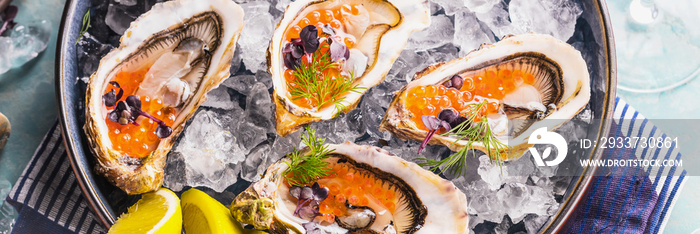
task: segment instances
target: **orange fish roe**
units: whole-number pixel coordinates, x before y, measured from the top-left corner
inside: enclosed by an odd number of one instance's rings
[[[285,39],[289,42],[293,39],[300,38],[300,33],[303,28],[308,25],[316,25],[319,37],[323,36],[323,31],[320,27],[328,25],[338,31],[344,27],[341,21],[343,13],[357,15],[361,13],[357,5],[344,4],[334,8],[320,9],[309,12],[302,18],[298,20],[296,24],[289,27],[285,33]],[[301,107],[308,108],[318,107],[318,103],[308,98],[299,98],[293,95],[291,96],[292,102]],[[336,66],[333,68],[322,71],[326,78],[340,81],[340,67]],[[298,82],[293,70],[285,69],[284,73],[284,77],[288,85],[294,87],[298,86]],[[349,48],[353,48],[356,43],[356,38],[336,36],[335,40],[342,42]],[[324,40],[319,47],[320,54],[328,54],[329,46]],[[301,61],[306,64],[307,59],[305,54]],[[331,63],[329,55],[326,62]],[[321,56],[313,56],[313,60]],[[326,97],[326,101],[332,97]],[[314,93],[316,91],[308,91]],[[318,76],[322,79],[324,77]],[[328,87],[332,89],[334,87]]]
[[[329,196],[319,204],[319,212],[323,213],[322,221],[334,222],[334,217],[339,216],[343,216],[347,214],[347,204],[355,206],[366,206],[377,205],[382,206],[392,213],[394,213],[395,205],[398,200],[395,190],[391,189],[380,180],[370,173],[359,171],[346,165],[336,164],[329,164],[330,169],[338,175],[331,177],[325,177],[316,181],[322,187],[327,187],[329,190]]]
[[[154,151],[161,139],[155,133],[158,124],[152,120],[144,117],[139,117],[136,121],[137,125],[133,124],[121,125],[110,120],[105,115],[105,121],[109,130],[109,137],[112,143],[114,149],[131,157],[138,158],[147,156]],[[129,96],[134,94],[150,68],[150,65],[133,72],[119,71],[113,80],[117,82],[124,92],[123,96],[117,101],[123,101]],[[176,119],[177,111],[171,107],[164,107],[160,99],[153,99],[147,96],[140,97],[142,110],[163,121],[168,126],[172,126]],[[107,93],[114,89],[118,90],[110,85],[103,93]],[[108,113],[113,110],[115,106],[110,107],[106,107]]]
[[[480,102],[486,98],[489,100],[502,100],[506,94],[510,93],[517,87],[524,84],[532,85],[535,81],[534,75],[530,73],[519,70],[514,70],[503,69],[499,70],[488,70],[482,71],[470,77],[464,77],[462,81],[462,86],[459,90],[453,87],[449,89],[443,85],[438,85],[416,86],[407,91],[406,106],[407,110],[412,114],[411,120],[416,124],[419,129],[427,130],[422,121],[422,115],[437,116],[440,111],[447,109],[451,109],[459,113],[469,108],[469,104]],[[496,102],[490,101],[484,110],[480,111],[482,115],[494,113],[498,113],[500,108],[500,102]]]

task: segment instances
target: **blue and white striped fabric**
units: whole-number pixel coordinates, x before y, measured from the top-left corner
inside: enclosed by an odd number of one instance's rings
[[[600,176],[592,182],[587,193],[587,197],[580,202],[574,215],[570,218],[564,231],[581,233],[600,232],[610,233],[629,232],[659,233],[663,231],[666,222],[684,182],[686,171],[673,168],[655,167],[642,169],[638,172],[615,172],[629,175],[635,173],[640,176]],[[42,143],[10,193],[6,200],[17,207],[20,215],[16,222],[13,232],[18,233],[102,233],[106,231],[89,207],[71,170],[69,161],[61,140],[60,131],[55,125],[47,134]],[[617,98],[614,116],[615,122],[609,136],[618,136],[661,137],[666,136],[650,122],[623,101]],[[680,159],[681,155],[674,146],[668,149],[652,149],[606,150],[603,154],[614,157],[635,157],[639,159]]]
[[[675,204],[677,199],[676,195],[681,191],[685,182],[686,170],[679,170],[675,167],[651,167],[643,168],[658,196],[658,201],[654,204],[635,204],[635,206],[642,206],[644,210],[649,209],[653,209],[646,232],[651,233],[658,233],[663,231],[671,211]],[[641,114],[618,97],[616,100],[616,106],[613,117],[624,136],[633,137],[664,138],[668,136],[660,130]],[[682,156],[674,142],[670,148],[661,148],[637,147],[633,153],[639,159],[645,159],[680,160]]]
[[[27,166],[17,181],[7,198],[8,202],[17,208],[19,214],[12,233],[105,233],[105,229],[90,208],[82,193],[72,169],[62,141],[60,129],[56,123],[46,135]]]

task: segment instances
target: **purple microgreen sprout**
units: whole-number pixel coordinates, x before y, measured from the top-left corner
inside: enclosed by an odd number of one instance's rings
[[[108,118],[112,121],[118,123],[122,125],[133,124],[136,126],[140,125],[135,121],[139,116],[143,116],[152,120],[160,125],[156,129],[156,135],[160,138],[166,138],[172,134],[172,128],[168,126],[162,121],[149,114],[141,109],[141,102],[138,96],[131,95],[127,97],[125,101],[121,101],[117,102],[116,107],[113,111],[108,114]]]
[[[284,63],[286,67],[292,70],[297,70],[301,64],[301,59],[304,54],[308,55],[307,56],[307,62],[311,63],[312,58],[312,54],[320,47],[320,43],[318,37],[318,30],[316,26],[312,25],[308,25],[302,29],[300,33],[300,38],[293,38],[282,50]]]
[[[437,118],[432,116],[423,115],[421,118],[423,123],[429,131],[425,138],[419,147],[418,152],[419,155],[422,151],[427,145],[429,141],[437,131],[438,130],[443,127],[449,130],[450,128],[450,124]]]
[[[10,5],[6,8],[5,8],[3,12],[1,12],[2,18],[1,18],[3,23],[1,27],[0,28],[0,35],[2,35],[6,30],[14,28],[15,24],[17,23],[13,21],[16,16],[18,12],[18,7],[14,5]]]
[[[317,182],[312,185],[313,197],[315,200],[320,201],[324,200],[328,197],[329,193],[329,189],[327,188],[321,188],[319,184]]]
[[[343,42],[337,40],[333,37],[331,37],[330,50],[331,60],[334,62],[340,59],[345,59],[346,61],[349,57],[349,50],[347,46],[343,44]]]
[[[326,234],[326,232],[321,229],[317,223],[313,222],[310,221],[303,224],[302,223],[302,227],[305,229],[305,233],[310,234]]]
[[[460,115],[455,111],[451,109],[446,109],[441,111],[438,115],[438,119],[448,122],[451,128],[455,128],[456,127],[460,124],[468,120],[466,117]],[[450,128],[445,130],[450,131]]]
[[[119,93],[115,93],[115,90],[113,89],[109,92],[105,94],[102,98],[105,105],[105,106],[110,107],[114,106],[119,98],[120,100],[123,95],[123,89],[121,89],[120,85],[115,81],[110,81],[109,84],[119,89]]]
[[[318,207],[321,201],[325,200],[328,196],[329,192],[328,188],[321,188],[319,184],[316,181],[311,187],[307,186],[299,187],[301,186],[292,186],[289,191],[291,196],[298,199],[296,209],[295,207],[294,215],[302,218],[312,220],[316,217],[322,215],[319,211]]]
[[[335,36],[335,30],[329,25],[331,24],[325,24],[322,28],[322,32],[331,36]]]
[[[454,88],[458,90],[460,90],[462,87],[463,83],[463,79],[462,77],[458,75],[454,75],[451,79],[444,82],[443,85],[444,86],[447,88]]]
[[[316,26],[312,25],[307,25],[301,30],[300,34],[300,38],[303,43],[304,50],[308,57],[309,56],[317,50],[320,44],[318,38],[318,30]]]
[[[292,53],[287,53],[285,54],[284,55],[284,65],[291,70],[292,70],[296,71],[301,65],[301,63],[300,58],[295,58]]]

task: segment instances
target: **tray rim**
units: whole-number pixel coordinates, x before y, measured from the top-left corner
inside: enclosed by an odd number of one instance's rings
[[[82,131],[82,129],[71,129],[67,124],[66,97],[63,89],[65,82],[69,80],[65,73],[65,66],[69,48],[64,42],[70,42],[73,35],[70,30],[74,26],[79,0],[67,0],[63,12],[57,38],[57,50],[55,63],[55,88],[59,111],[59,124],[62,136],[62,141],[66,149],[72,170],[83,194],[97,217],[105,227],[111,227],[115,220],[111,206],[101,199],[102,194],[89,179],[90,168],[85,168],[79,161],[76,151],[76,147],[81,147],[80,139],[73,139],[71,132],[76,131]],[[605,63],[607,87],[603,111],[601,125],[598,136],[609,134],[614,106],[612,102],[616,96],[617,75],[616,68],[616,58],[613,33],[606,2],[605,0],[594,0],[595,6],[598,13],[600,24],[603,31],[603,47],[605,51]],[[584,194],[589,188],[590,182],[595,172],[595,168],[585,167],[571,194],[561,205],[557,212],[539,231],[546,233],[555,233],[560,231],[564,224],[571,216]],[[602,152],[597,145],[591,153],[590,159],[602,157]]]

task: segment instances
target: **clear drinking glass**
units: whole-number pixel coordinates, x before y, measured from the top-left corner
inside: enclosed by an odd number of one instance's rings
[[[698,5],[691,0],[662,1],[646,0],[632,0],[622,1],[618,0],[616,5],[625,7],[618,7],[617,12],[618,16],[623,15],[627,17],[614,17],[616,13],[612,12],[613,28],[616,42],[618,70],[618,88],[623,91],[641,93],[651,93],[667,91],[687,83],[700,74],[700,31],[694,23],[700,21]]]

